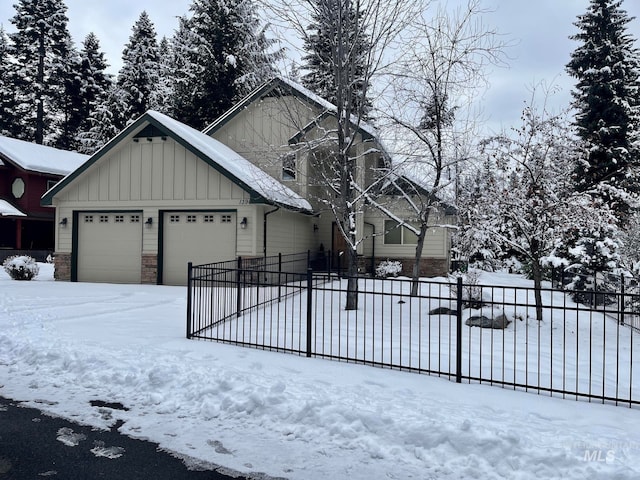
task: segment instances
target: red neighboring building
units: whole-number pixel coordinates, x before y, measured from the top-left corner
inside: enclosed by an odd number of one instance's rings
[[[0,137],[0,260],[17,251],[27,251],[40,252],[35,255],[41,257],[44,252],[54,252],[54,210],[40,205],[40,198],[61,179],[86,161],[89,156],[1,136]]]

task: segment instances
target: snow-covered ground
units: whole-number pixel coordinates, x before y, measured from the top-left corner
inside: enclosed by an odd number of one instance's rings
[[[41,265],[40,276],[32,282],[12,281],[0,271],[0,394],[83,423],[105,429],[123,419],[122,433],[148,439],[185,458],[189,465],[217,464],[246,473],[259,472],[292,479],[498,479],[637,479],[640,474],[640,410],[553,398],[481,385],[458,384],[439,378],[185,339],[186,289],[179,287],[69,283],[52,281],[51,266]],[[122,403],[128,411],[91,407],[90,400]]]

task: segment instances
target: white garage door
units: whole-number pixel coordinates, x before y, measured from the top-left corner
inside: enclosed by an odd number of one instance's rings
[[[141,283],[142,231],[141,215],[136,213],[88,213],[81,212],[78,216],[78,258],[77,280],[87,282],[134,283]]]
[[[236,213],[228,212],[166,212],[164,216],[163,245],[163,284],[168,285],[187,285],[187,265],[190,261],[195,265],[235,259],[236,251]]]

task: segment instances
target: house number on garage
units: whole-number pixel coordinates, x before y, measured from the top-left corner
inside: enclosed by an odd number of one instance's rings
[[[244,198],[239,201],[240,206],[241,205],[245,205],[250,203],[250,199],[246,198]]]

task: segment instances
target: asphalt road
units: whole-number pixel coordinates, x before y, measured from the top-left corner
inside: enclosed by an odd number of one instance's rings
[[[117,426],[110,431],[96,430],[46,415],[36,409],[23,407],[18,403],[0,396],[0,480],[30,480],[50,478],[54,480],[91,480],[96,479],[121,480],[219,480],[232,478],[249,480],[270,478],[260,474],[249,477],[236,475],[219,467],[211,466],[211,470],[201,471],[188,470],[183,461],[159,449],[157,444],[130,438],[117,432]],[[217,470],[225,470],[224,474]]]

